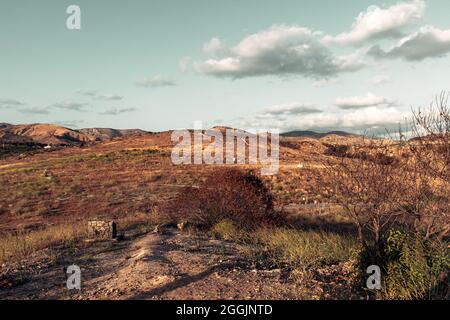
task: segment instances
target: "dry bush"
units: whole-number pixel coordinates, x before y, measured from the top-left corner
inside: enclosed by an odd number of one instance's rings
[[[324,153],[325,155],[339,157],[348,157],[348,156],[350,152],[350,146],[346,145],[339,145],[325,144],[325,145],[327,148]]]
[[[415,120],[412,130],[417,138],[395,145],[396,151],[403,151],[400,157],[392,156],[392,147],[373,141],[358,151],[339,159],[337,164],[330,161],[326,166],[327,176],[325,180],[334,190],[334,200],[343,207],[346,213],[358,227],[359,237],[362,247],[358,261],[362,279],[366,278],[365,267],[374,264],[381,266],[384,277],[384,297],[396,299],[439,298],[446,294],[443,289],[448,278],[448,268],[450,259],[448,249],[443,250],[447,245],[442,240],[447,237],[450,229],[450,167],[450,110],[447,106],[447,95],[442,94],[427,112],[419,111],[413,115]],[[404,137],[401,131],[400,136]]]
[[[381,143],[373,154],[368,154],[369,151],[358,151],[350,158],[340,158],[337,163],[331,162],[325,164],[324,183],[334,192],[332,199],[344,208],[345,212],[357,227],[359,239],[364,247],[373,242],[377,243],[381,240],[384,229],[395,221],[397,217],[401,215],[399,208],[404,192],[402,184],[402,166],[385,160],[390,157],[387,150]],[[377,142],[367,142],[366,150],[372,150]]]
[[[415,158],[414,167],[417,175],[421,176],[422,180],[426,180],[432,192],[422,193],[412,196],[423,200],[422,212],[420,212],[421,220],[421,224],[425,226],[424,230],[427,239],[434,236],[440,238],[449,237],[450,227],[450,108],[448,104],[449,93],[442,92],[430,105],[426,110],[420,109],[414,113],[414,121],[412,127],[412,131],[416,137],[408,145]]]
[[[193,225],[206,227],[210,227],[223,220],[228,220],[244,228],[253,228],[259,225],[271,224],[279,218],[273,207],[273,199],[271,193],[260,178],[251,172],[247,173],[236,169],[220,169],[211,173],[199,187],[186,187],[173,199],[163,204],[159,207],[155,218],[160,223],[171,223],[186,222]]]
[[[435,142],[429,147],[429,139],[422,139],[419,146],[414,142],[408,142],[394,147],[397,148],[411,148],[412,152],[403,153],[401,157],[393,156],[390,147],[383,145],[382,141],[373,141],[369,142],[359,150],[354,152],[351,157],[339,158],[337,163],[329,161],[326,165],[324,182],[334,191],[333,200],[343,207],[346,214],[351,218],[358,228],[360,240],[364,246],[370,243],[377,243],[381,245],[384,233],[395,225],[412,230],[421,235],[424,240],[432,238],[442,239],[447,236],[450,229],[450,184],[445,175],[448,169],[442,153],[435,153],[436,147]]]
[[[374,147],[376,149],[383,147],[380,145],[375,145],[372,143],[366,143],[361,146],[352,148],[347,145],[336,145],[326,144],[327,148],[323,154],[340,158],[345,158],[358,159],[362,160],[375,162],[383,165],[398,164],[399,160],[398,158],[391,155],[386,154],[384,151],[380,152],[373,152]]]
[[[442,213],[446,212],[442,206],[449,203],[442,197],[441,190],[431,183],[431,179],[414,158],[403,160],[399,163],[389,164],[383,161],[373,161],[364,156],[360,158],[342,159],[338,165],[328,168],[334,177],[333,182],[335,186],[335,199],[357,225],[362,249],[358,255],[357,266],[359,284],[364,287],[367,277],[366,268],[371,265],[380,265],[384,279],[383,291],[374,293],[382,298],[393,299],[404,299],[441,298],[447,294],[445,290],[445,275],[448,270],[450,259],[448,249],[442,251],[441,236],[446,229],[446,223],[442,218]],[[403,235],[400,240],[393,235]]]

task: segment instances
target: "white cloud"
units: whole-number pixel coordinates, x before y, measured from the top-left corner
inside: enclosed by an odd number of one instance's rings
[[[191,59],[189,56],[185,56],[180,59],[179,64],[180,69],[182,72],[186,72],[189,66]]]
[[[291,102],[293,103],[289,103],[271,106],[264,109],[263,116],[270,116],[277,115],[275,116],[284,115],[292,115],[305,114],[320,113],[323,111],[312,105],[308,104],[304,104],[296,102]]]
[[[386,105],[390,105],[394,102],[382,96],[378,96],[371,93],[367,93],[367,95],[359,97],[358,96],[354,97],[336,98],[335,105],[342,109],[354,109],[365,108],[373,106]]]
[[[402,112],[397,109],[393,107],[388,108],[384,109],[380,109],[375,107],[370,107],[370,108],[358,110],[345,114],[340,117],[339,126],[346,128],[350,128],[354,127],[359,128],[363,128],[380,127],[385,126],[388,124],[397,124],[403,122],[406,118],[410,117],[410,112]]]
[[[26,114],[34,114],[41,115],[48,114],[50,113],[48,109],[35,107],[31,107],[29,108],[21,108],[17,110],[20,112]]]
[[[0,99],[0,108],[10,108],[14,107],[23,106],[26,104],[22,102],[14,99]]]
[[[105,100],[110,100],[108,101],[115,100],[122,100],[123,98],[123,96],[112,94],[101,94],[97,96],[98,99]]]
[[[357,44],[373,38],[388,37],[402,37],[402,29],[406,26],[410,25],[423,17],[426,5],[424,0],[416,0],[411,2],[401,2],[387,8],[381,8],[377,6],[371,6],[364,12],[360,13],[353,24],[350,32],[346,33],[342,33],[336,36],[328,36],[324,37],[324,42],[341,44],[345,45],[350,44]]]
[[[138,110],[135,108],[111,108],[107,110],[100,113],[98,114],[103,115],[118,115],[124,113],[132,112]]]
[[[160,75],[156,75],[140,81],[135,82],[138,86],[147,87],[157,87],[170,86],[174,86],[176,85],[176,81],[170,78]]]
[[[317,38],[322,34],[300,26],[274,25],[269,29],[250,35],[243,39],[234,47],[227,50],[228,54],[219,58],[215,57],[193,64],[197,71],[210,75],[221,77],[241,78],[254,76],[275,75],[279,76],[296,74],[312,78],[328,78],[342,72],[351,72],[362,68],[364,64],[359,53],[343,56],[334,56],[330,50]]]
[[[57,108],[75,111],[84,111],[84,109],[87,105],[86,103],[82,103],[69,100],[64,100],[66,101],[59,102],[52,105],[52,106]]]
[[[219,54],[225,50],[227,49],[220,39],[219,39],[215,37],[203,45],[203,51],[208,54],[214,55]]]
[[[113,101],[114,100],[122,100],[123,98],[123,96],[112,94],[106,93],[108,94],[99,93],[98,91],[94,90],[81,90],[77,91],[77,93],[82,95],[87,96],[98,99],[103,100]]]
[[[380,86],[385,84],[389,82],[390,82],[390,77],[385,75],[376,75],[368,80],[369,83],[376,86]]]
[[[83,120],[74,120],[62,121],[59,120],[51,122],[60,125],[67,128],[77,128],[84,124],[86,122]]]
[[[97,96],[98,92],[95,90],[78,90],[77,93],[82,95],[87,96],[93,97]]]
[[[399,43],[394,46],[387,51],[383,51],[378,45],[373,47],[369,50],[369,54],[376,58],[382,59],[383,58],[387,59],[400,58],[411,61],[420,61],[427,58],[438,57],[442,57],[450,52],[450,30],[442,30],[429,25],[422,27],[416,32],[400,40]]]
[[[314,87],[321,88],[330,85],[336,84],[340,84],[341,82],[339,80],[335,79],[321,79],[323,80],[318,80],[313,82],[312,85]]]
[[[356,132],[386,133],[386,130],[395,131],[400,123],[403,123],[410,115],[410,113],[401,111],[394,107],[389,107],[381,109],[376,107],[369,107],[364,109],[344,110],[328,112],[304,114],[293,115],[289,117],[278,116],[274,115],[271,117],[261,117],[259,113],[254,119],[247,119],[238,120],[237,126],[250,129],[263,128],[276,128],[283,132],[297,130],[312,130],[324,132],[335,130],[340,130]]]

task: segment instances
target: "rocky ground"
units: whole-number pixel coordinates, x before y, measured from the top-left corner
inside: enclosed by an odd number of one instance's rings
[[[353,293],[349,282],[351,277],[348,266],[342,264],[314,270],[311,277],[302,280],[287,269],[262,267],[245,257],[246,247],[230,242],[214,239],[203,235],[183,233],[172,229],[161,232],[153,232],[137,236],[129,235],[124,241],[110,241],[88,242],[78,246],[62,247],[52,251],[48,249],[37,253],[25,262],[2,266],[0,273],[0,299],[334,299],[358,299],[362,298]],[[82,270],[81,290],[67,290],[65,268],[73,264],[78,265]]]

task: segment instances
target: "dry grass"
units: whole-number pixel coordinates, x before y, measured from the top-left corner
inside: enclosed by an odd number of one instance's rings
[[[264,228],[250,232],[246,232],[227,221],[223,221],[212,227],[212,234],[225,240],[234,241],[250,245],[252,249],[250,254],[258,256],[260,259],[262,253],[271,263],[280,266],[288,266],[293,268],[302,270],[349,261],[353,255],[359,248],[357,240],[354,236],[338,234],[330,232],[313,230],[306,231],[304,230],[280,228]]]
[[[162,151],[151,147],[141,150],[125,150],[94,152],[90,150],[83,151],[70,149],[54,152],[61,153],[59,157],[54,157],[54,153],[45,158],[41,155],[34,155],[22,160],[19,167],[0,169],[0,234],[13,231],[21,224],[44,223],[60,223],[61,217],[78,219],[91,216],[108,216],[116,219],[137,212],[150,212],[155,200],[163,198],[160,194],[169,195],[180,189],[169,182],[172,172],[164,169],[169,165],[170,158]],[[177,174],[177,170],[173,170],[173,174]],[[62,154],[69,151],[73,153]]]
[[[305,269],[317,267],[325,265],[348,261],[353,253],[358,248],[356,239],[350,236],[346,236],[320,231],[306,231],[290,229],[261,229],[253,235],[258,243],[264,247],[278,264],[284,264]]]
[[[79,240],[87,238],[87,220],[62,223],[46,227],[45,229],[26,232],[22,231],[7,234],[0,237],[0,263],[16,261],[26,258],[30,255],[42,249],[49,248],[60,245],[72,244]],[[148,215],[143,213],[125,216],[116,220],[119,227],[119,231],[134,229],[141,233],[147,232],[153,227],[149,222]]]
[[[57,245],[68,243],[85,236],[86,232],[86,228],[84,224],[76,223],[66,223],[48,227],[46,229],[29,232],[18,232],[14,234],[9,234],[0,238],[0,261],[1,263],[20,260],[41,249],[48,248]]]

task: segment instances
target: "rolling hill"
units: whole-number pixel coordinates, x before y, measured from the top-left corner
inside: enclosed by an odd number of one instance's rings
[[[13,125],[5,123],[0,123],[0,141],[4,144],[11,144],[32,143],[44,145],[64,146],[69,145],[81,145],[98,141],[106,141],[116,138],[142,135],[147,133],[145,131],[137,129],[126,129],[122,130],[106,128],[88,128],[75,130],[52,124],[31,124]]]
[[[316,131],[302,130],[295,130],[297,131],[293,131],[282,133],[281,136],[288,137],[305,137],[309,138],[320,139],[330,135],[332,135],[344,137],[348,137],[357,136],[357,135],[350,133],[342,131],[332,131],[324,133],[314,132]]]

